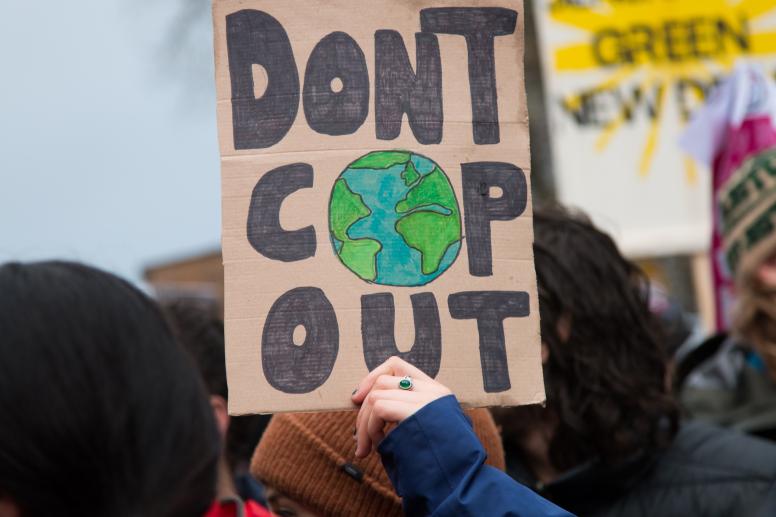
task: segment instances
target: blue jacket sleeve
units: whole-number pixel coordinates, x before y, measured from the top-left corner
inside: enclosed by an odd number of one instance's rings
[[[451,395],[432,402],[404,421],[383,440],[379,447],[384,466],[397,492],[403,499],[404,510],[407,516],[436,516],[543,517],[567,517],[571,515],[514,480],[499,470],[485,465],[486,453],[455,397]]]

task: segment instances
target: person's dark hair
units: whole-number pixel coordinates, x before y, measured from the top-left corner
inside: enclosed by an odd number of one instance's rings
[[[678,407],[669,391],[667,379],[668,361],[658,324],[648,308],[649,289],[646,278],[637,266],[623,257],[610,237],[593,226],[587,218],[556,207],[537,210],[534,215],[534,251],[538,285],[542,341],[548,348],[549,356],[544,366],[548,410],[535,409],[534,414],[548,419],[557,426],[550,443],[550,461],[560,472],[595,457],[613,463],[639,452],[648,452],[668,445],[677,429]],[[501,419],[507,433],[511,424],[502,412]]]
[[[214,306],[188,299],[181,299],[162,303],[162,307],[175,337],[194,360],[208,391],[212,395],[217,395],[228,401],[228,391],[225,362],[224,326]]]
[[[0,493],[20,508],[22,516],[156,516],[203,515],[215,497],[216,475],[220,443],[213,415],[197,371],[183,349],[175,341],[157,306],[135,287],[113,275],[82,265],[62,261],[28,264],[11,263],[0,267]]]
[[[164,311],[176,337],[193,358],[211,395],[217,395],[228,401],[228,391],[225,362],[224,326],[216,306],[188,299],[180,299],[163,304]],[[247,470],[252,455],[270,419],[270,415],[246,415],[231,417],[225,448],[227,462],[233,471]]]

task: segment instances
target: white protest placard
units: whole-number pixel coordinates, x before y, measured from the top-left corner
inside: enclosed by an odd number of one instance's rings
[[[728,74],[737,58],[762,63],[768,74],[776,74],[776,3],[771,0],[538,0],[535,5],[551,131],[555,179],[559,200],[586,210],[599,224],[612,231],[623,251],[631,257],[706,252],[711,234],[711,193],[709,172],[697,167],[677,146],[684,126],[720,77]]]

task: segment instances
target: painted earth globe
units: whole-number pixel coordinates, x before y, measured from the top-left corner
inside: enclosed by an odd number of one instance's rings
[[[329,207],[329,229],[334,252],[344,266],[366,282],[394,286],[418,286],[427,284],[443,274],[456,260],[461,246],[461,216],[455,193],[445,172],[431,159],[409,151],[375,151],[361,157],[349,165],[339,176],[332,189]]]

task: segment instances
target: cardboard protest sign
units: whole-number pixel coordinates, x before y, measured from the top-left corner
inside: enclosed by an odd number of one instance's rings
[[[533,254],[527,116],[523,79],[523,12],[520,0],[458,1],[334,0],[320,3],[284,0],[218,0],[214,2],[215,45],[222,177],[226,329],[230,411],[234,414],[351,408],[350,393],[367,372],[392,355],[400,355],[453,389],[466,405],[514,405],[544,401]]]
[[[537,0],[535,6],[551,131],[555,180],[560,200],[588,211],[598,223],[612,231],[623,251],[632,257],[706,252],[711,234],[711,175],[680,150],[678,143],[685,125],[720,79],[728,75],[737,59],[760,63],[768,74],[776,77],[776,3],[772,0]]]

